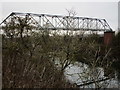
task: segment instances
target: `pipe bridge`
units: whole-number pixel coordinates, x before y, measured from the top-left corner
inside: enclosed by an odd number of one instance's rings
[[[3,21],[0,25],[3,24],[4,24],[10,20],[14,20],[12,19],[16,20],[15,22],[17,23],[17,19],[20,18],[24,18],[28,19],[26,21],[29,23],[34,23],[34,24],[37,28],[39,30],[47,30],[45,29],[50,30],[72,30],[77,31],[75,30],[90,31],[112,31],[111,27],[109,25],[105,19],[92,18],[82,17],[65,16],[56,15],[40,14],[28,13],[24,13],[12,12],[7,18],[3,20]]]

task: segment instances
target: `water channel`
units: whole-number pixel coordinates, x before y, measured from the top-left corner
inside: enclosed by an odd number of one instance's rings
[[[65,69],[64,74],[66,78],[70,83],[78,85],[80,88],[96,88],[97,86],[97,89],[99,85],[100,88],[120,88],[120,81],[118,79],[118,75],[116,71],[115,76],[116,77],[107,79],[105,78],[109,78],[104,75],[104,69],[99,67],[91,68],[86,64],[80,62],[76,62],[71,64]],[[59,61],[56,61],[55,64],[58,66],[56,67],[60,67]],[[97,81],[101,80],[102,81],[98,82]],[[95,81],[97,82],[95,83],[94,83]],[[106,79],[104,80],[101,79]]]
[[[99,83],[97,82],[96,84],[94,83],[89,84],[90,81],[91,82],[93,80],[97,80],[95,81],[99,80],[107,78],[107,77],[104,76],[104,72],[103,68],[98,68],[100,67],[95,68],[91,68],[87,65],[79,62],[74,63],[76,64],[70,64],[65,70],[64,75],[66,76],[67,80],[68,80],[72,83],[76,83],[77,85],[81,85],[80,87],[83,88],[96,88],[97,83],[99,87],[104,88],[120,88],[120,82],[117,77],[117,71],[114,78],[111,78],[107,80],[99,82]],[[81,84],[85,84],[83,83],[89,83],[86,85],[81,86],[83,85]]]

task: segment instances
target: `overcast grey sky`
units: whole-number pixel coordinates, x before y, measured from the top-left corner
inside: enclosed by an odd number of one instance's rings
[[[118,7],[118,26],[120,29],[120,2],[119,0]]]
[[[76,16],[91,17],[103,18],[106,19],[109,24],[113,30],[116,30],[118,27],[118,3],[116,2],[2,2],[1,4],[0,2],[1,9],[0,7],[0,12],[2,16],[1,15],[1,20],[5,19],[11,12],[25,12],[40,13],[40,14],[43,13],[51,14],[55,15],[53,14],[62,15],[67,15],[67,13],[66,9],[70,9],[73,8],[77,13],[77,15]]]

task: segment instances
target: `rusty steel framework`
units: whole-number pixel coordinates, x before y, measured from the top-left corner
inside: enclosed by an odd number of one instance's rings
[[[47,29],[48,30],[73,30],[77,31],[75,30],[91,31],[112,31],[111,27],[109,25],[105,19],[90,18],[84,17],[80,17],[64,16],[55,15],[41,14],[27,13],[23,13],[13,12],[0,24],[1,25],[13,18],[20,17],[31,17],[33,22],[34,22],[38,30],[43,30]]]

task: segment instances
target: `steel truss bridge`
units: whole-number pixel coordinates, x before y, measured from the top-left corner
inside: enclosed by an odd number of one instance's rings
[[[4,24],[9,21],[13,19],[16,19],[20,17],[21,18],[25,18],[29,17],[32,19],[28,19],[27,22],[33,22],[36,26],[38,30],[46,30],[44,29],[51,30],[73,30],[77,31],[75,30],[91,31],[112,31],[111,27],[109,25],[105,19],[91,18],[84,17],[80,17],[64,16],[56,15],[40,14],[28,13],[24,13],[12,12],[7,18],[3,20],[3,21],[0,25]],[[17,24],[17,21],[16,22]]]

